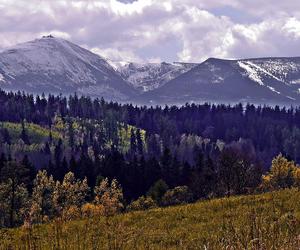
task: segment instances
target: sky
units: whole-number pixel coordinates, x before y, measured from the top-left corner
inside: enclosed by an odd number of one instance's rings
[[[0,50],[18,43],[35,39],[49,34],[66,39],[114,61],[155,62],[172,62],[176,61],[191,62],[201,62],[210,57],[225,58],[229,59],[277,56],[300,56],[300,0],[294,0],[135,0],[0,0]]]

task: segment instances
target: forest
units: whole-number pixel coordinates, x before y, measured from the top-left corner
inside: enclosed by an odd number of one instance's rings
[[[264,106],[244,105],[187,104],[181,107],[171,106],[159,107],[135,106],[131,104],[123,104],[74,95],[68,97],[49,95],[34,96],[29,94],[0,91],[0,227],[14,227],[29,223],[42,223],[61,216],[69,218],[91,214],[102,214],[108,216],[121,212],[190,203],[200,200],[235,195],[251,194],[285,188],[300,186],[300,172],[297,164],[300,160],[300,108],[285,108]]]

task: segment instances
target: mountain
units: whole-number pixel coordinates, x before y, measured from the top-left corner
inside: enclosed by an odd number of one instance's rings
[[[5,90],[24,91],[36,94],[47,93],[70,95],[75,92],[93,97],[103,97],[108,100],[112,100],[124,102],[133,102],[139,104],[182,104],[194,102],[208,102],[225,103],[248,102],[259,104],[300,105],[300,57],[284,58],[266,58],[230,60],[211,58],[199,64],[185,63],[133,63],[123,62],[115,63],[63,39],[55,38],[50,35],[36,40],[17,45],[5,50],[0,53],[0,88]]]
[[[17,45],[1,52],[0,55],[0,86],[2,89],[15,91],[19,90],[34,93],[57,93],[68,94],[75,93],[89,95],[93,97],[105,97],[106,99],[121,100],[127,100],[137,93],[125,80],[123,80],[120,76],[106,60],[99,56],[66,40],[54,37],[50,35],[36,40]]]
[[[160,88],[142,95],[138,101],[145,100],[151,103],[182,104],[188,102],[224,102],[228,103],[239,102],[250,102],[260,104],[276,104],[295,105],[300,103],[300,57],[293,58],[268,58],[235,60],[226,60],[211,58],[173,79]]]
[[[162,63],[148,63],[140,64],[130,62],[132,63],[122,63],[114,64],[115,68],[120,74],[123,79],[130,83],[133,87],[141,92],[147,92],[159,88],[171,80],[188,71],[197,65],[192,63],[179,63],[181,62],[169,63],[164,62]]]

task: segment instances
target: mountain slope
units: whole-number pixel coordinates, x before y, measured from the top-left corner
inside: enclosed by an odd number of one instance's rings
[[[142,99],[159,103],[170,103],[175,104],[179,103],[204,101],[215,102],[250,102],[266,104],[300,104],[300,98],[299,92],[300,84],[300,58],[268,58],[256,59],[234,60],[226,60],[211,58],[187,72],[170,81],[158,90],[143,94]]]
[[[168,63],[164,62],[162,63],[146,63],[142,64],[134,63],[128,63],[116,65],[116,69],[120,74],[124,80],[128,81],[133,87],[142,92],[147,92],[159,88],[171,80],[195,67],[198,64],[186,63]]]
[[[17,45],[0,53],[0,87],[7,90],[20,90],[35,93],[57,93],[68,94],[76,92],[80,94],[90,95],[96,97],[104,97],[108,99],[125,100],[132,96],[136,93],[134,89],[118,75],[108,62],[99,56],[68,41],[50,36]]]

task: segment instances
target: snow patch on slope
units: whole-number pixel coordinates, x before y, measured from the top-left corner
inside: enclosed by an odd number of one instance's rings
[[[264,74],[269,76],[277,80],[278,81],[285,82],[281,79],[280,79],[272,74],[268,72],[268,71],[257,65],[249,61],[248,62],[247,61],[248,65],[252,66],[252,68],[254,68],[259,71],[261,72],[259,73],[264,73]]]
[[[264,82],[264,77],[267,76],[276,80],[277,81],[282,82],[285,84],[286,84],[283,80],[277,77],[260,66],[252,62],[248,61],[238,61],[238,65],[246,71],[246,73],[250,79],[258,83],[259,85],[264,86],[265,86],[273,92],[274,92],[277,94],[281,94],[281,92],[277,91],[274,87],[270,86],[265,83]],[[288,97],[289,99],[291,98],[289,97]]]
[[[259,85],[264,86],[264,84],[259,75],[257,71],[247,63],[246,62],[238,61],[238,63],[239,67],[240,67],[245,70],[248,77],[252,80],[258,83]]]
[[[280,92],[275,90],[276,89],[270,86],[267,86],[267,88],[268,88],[272,91],[278,94],[282,94]]]
[[[286,83],[287,84],[294,84],[287,77],[291,74],[298,73],[300,70],[300,64],[295,59],[291,58],[271,58],[267,59],[256,59],[254,60],[256,65],[258,65],[274,76],[276,76],[281,81]]]
[[[0,82],[5,82],[5,80],[4,76],[0,73]]]
[[[298,79],[290,81],[290,84],[300,84],[300,79]]]

